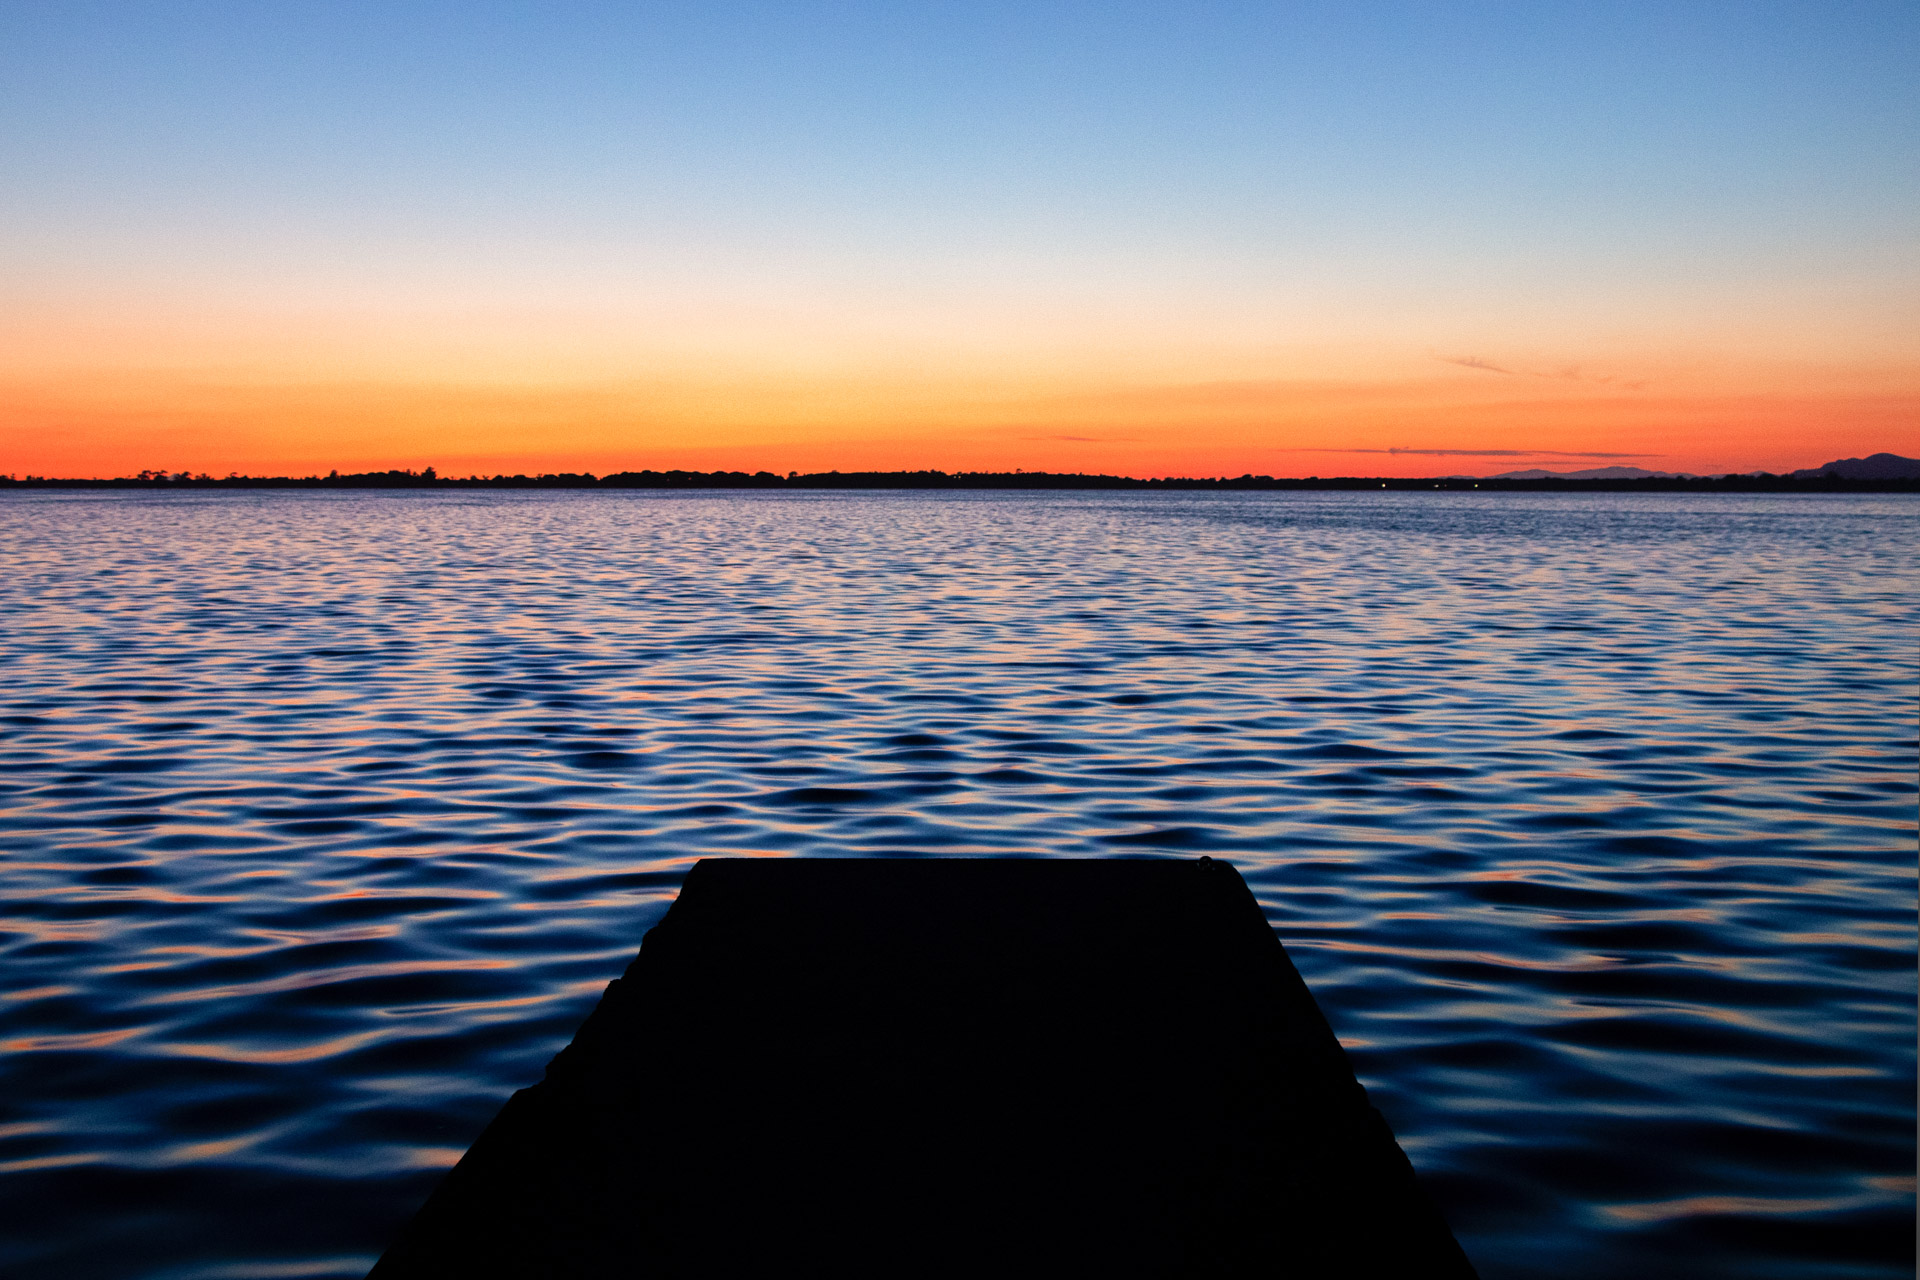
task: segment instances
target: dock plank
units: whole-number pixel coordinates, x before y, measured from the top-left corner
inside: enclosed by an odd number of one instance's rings
[[[1129,1276],[1473,1276],[1240,875],[1222,861],[1015,859],[707,859],[540,1083],[516,1093],[377,1264],[370,1280],[458,1275],[531,1277],[1050,1274]]]

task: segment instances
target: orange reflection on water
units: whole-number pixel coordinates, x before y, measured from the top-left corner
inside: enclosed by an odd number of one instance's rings
[[[93,1153],[77,1152],[67,1154],[53,1155],[0,1162],[0,1175],[26,1171],[59,1168],[92,1163],[106,1163],[106,1158]]]
[[[1795,1199],[1742,1196],[1700,1196],[1654,1203],[1600,1206],[1600,1212],[1618,1220],[1636,1223],[1649,1223],[1702,1215],[1736,1215],[1828,1213],[1874,1202],[1874,1198],[1860,1196],[1813,1199]]]
[[[264,1064],[283,1064],[308,1062],[354,1051],[384,1036],[386,1032],[382,1028],[341,1037],[333,1040],[279,1049],[251,1049],[228,1044],[177,1041],[166,1045],[164,1051],[171,1056],[212,1059],[229,1062]]]
[[[1289,939],[1286,944],[1291,948],[1305,947],[1374,956],[1395,956],[1411,959],[1476,962],[1498,967],[1553,972],[1579,972],[1619,967],[1627,962],[1610,957],[1589,955],[1573,961],[1540,961],[1482,951],[1458,951],[1445,949],[1398,947],[1341,942],[1330,938],[1315,937],[1311,939]]]
[[[101,1049],[111,1047],[141,1033],[143,1028],[136,1027],[109,1031],[15,1038],[0,1040],[0,1052],[26,1052]]]
[[[190,1161],[214,1159],[232,1155],[258,1144],[262,1135],[257,1134],[246,1134],[223,1140],[204,1142],[173,1147],[164,1153],[164,1158],[173,1161]]]

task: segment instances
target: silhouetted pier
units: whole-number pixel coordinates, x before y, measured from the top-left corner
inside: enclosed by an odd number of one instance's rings
[[[1213,860],[728,859],[699,862],[675,904],[539,1084],[515,1094],[373,1270],[376,1280],[418,1277],[1098,1275],[1111,1276],[1472,1277],[1473,1271],[1354,1076],[1336,1040],[1238,873]]]

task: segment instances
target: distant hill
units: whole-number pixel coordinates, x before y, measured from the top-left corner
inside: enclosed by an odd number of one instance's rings
[[[1879,480],[1920,479],[1920,460],[1880,451],[1865,458],[1847,458],[1828,463],[1818,467],[1798,470],[1792,473],[1794,478],[1803,479],[1834,477],[1850,480]]]
[[[455,477],[441,476],[432,468],[346,474],[259,477],[146,471],[131,477],[92,479],[0,475],[0,494],[17,489],[136,490],[342,490],[375,489],[652,490],[1132,490],[1153,491],[1404,490],[1680,493],[1839,492],[1920,493],[1920,462],[1888,455],[1830,464],[1834,468],[1891,463],[1908,468],[1889,479],[1851,478],[1832,470],[1812,470],[1790,475],[1763,473],[1704,476],[1658,472],[1632,467],[1609,467],[1562,473],[1539,470],[1512,471],[1503,476],[1391,477],[1378,475],[1290,478],[1248,474],[1237,477],[1138,477],[1046,472],[831,472],[817,473],[646,471],[609,474],[553,473]]]
[[[1555,472],[1537,468],[1503,473],[1486,478],[1493,479],[1522,480],[1566,479],[1585,480],[1624,480],[1674,477],[1677,473],[1649,470],[1630,466],[1609,466],[1566,472]]]

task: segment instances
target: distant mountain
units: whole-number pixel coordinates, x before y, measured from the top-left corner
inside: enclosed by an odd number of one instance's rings
[[[1630,466],[1609,466],[1566,472],[1555,472],[1537,468],[1504,473],[1486,478],[1495,479],[1531,480],[1552,479],[1597,480],[1619,480],[1674,477],[1677,473],[1649,470]]]
[[[1920,460],[1880,451],[1865,458],[1847,458],[1828,463],[1819,467],[1797,470],[1792,473],[1794,478],[1817,478],[1830,476],[1850,480],[1875,480],[1920,479]]]

